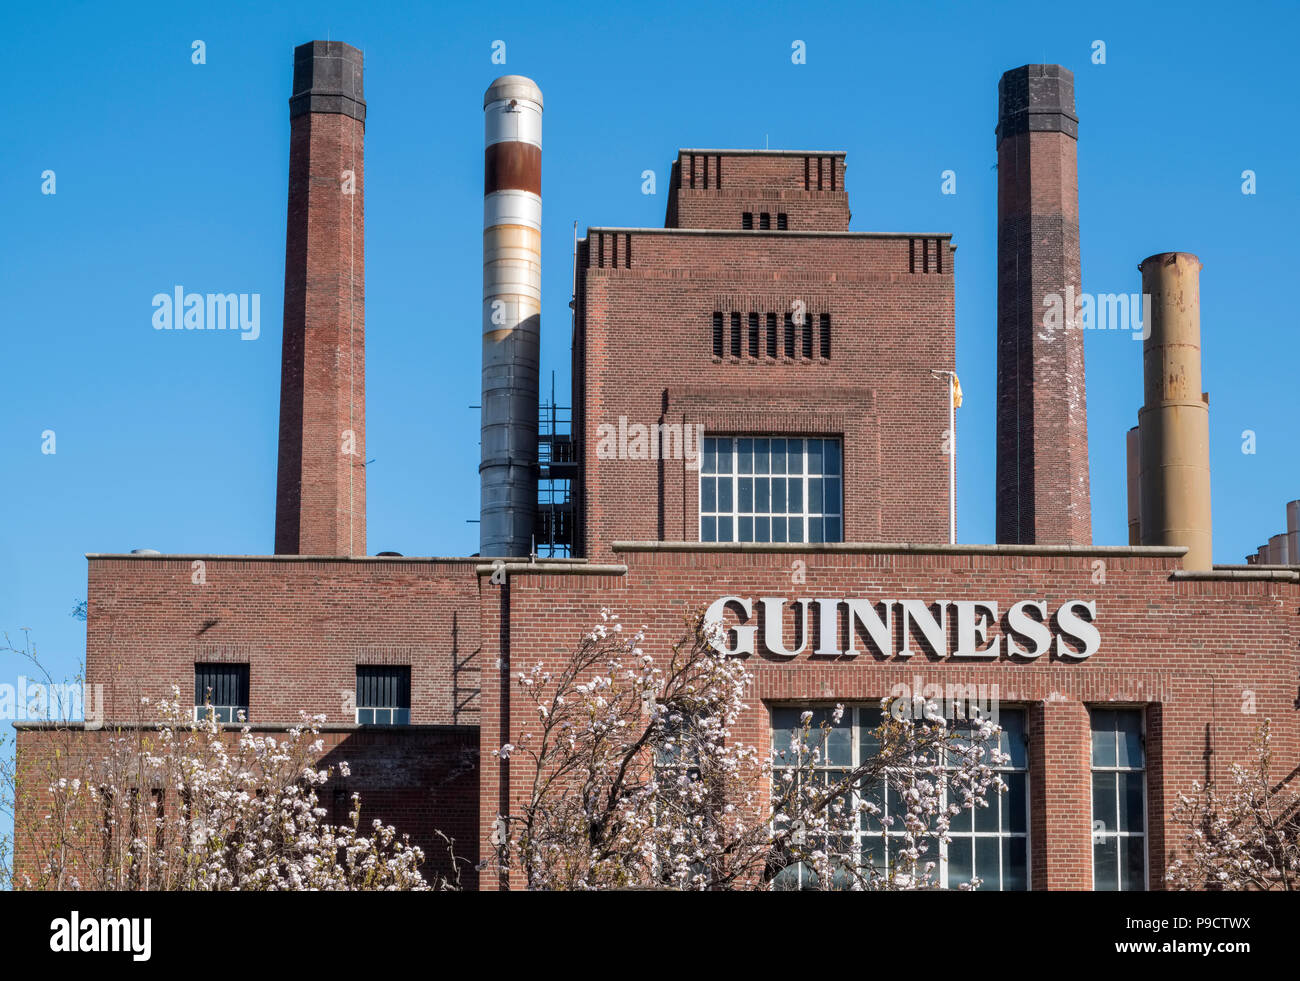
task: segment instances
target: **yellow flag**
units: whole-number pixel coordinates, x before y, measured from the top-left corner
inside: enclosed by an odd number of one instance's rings
[[[954,371],[952,375],[952,397],[954,409],[961,407],[963,398],[960,383]]]

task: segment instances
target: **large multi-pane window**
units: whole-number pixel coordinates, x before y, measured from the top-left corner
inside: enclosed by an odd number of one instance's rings
[[[409,666],[374,666],[358,665],[356,683],[356,711],[358,724],[395,725],[408,725],[410,721],[411,691],[411,670]]]
[[[986,808],[965,809],[952,821],[950,842],[931,841],[924,860],[937,862],[937,882],[946,888],[956,888],[978,875],[983,890],[1023,890],[1028,888],[1028,793],[1027,742],[1024,711],[1004,708],[999,711],[1000,749],[1010,758],[999,770],[1007,789],[1004,793],[989,792]],[[825,731],[819,759],[811,769],[817,781],[830,786],[880,751],[875,732],[881,721],[881,709],[870,706],[847,707],[837,725],[831,709],[815,709],[811,725],[812,738]],[[850,806],[865,798],[880,808],[880,816],[860,815],[855,843],[828,843],[832,849],[857,846],[861,862],[885,872],[905,843],[900,820],[904,810],[897,791],[883,778],[856,788]],[[772,710],[775,794],[781,794],[788,785],[787,774],[796,763],[791,750],[791,739],[800,732],[801,707],[777,707]],[[812,869],[804,863],[794,863],[779,872],[773,883],[775,889],[819,889]]]
[[[221,723],[234,723],[247,721],[249,706],[250,678],[250,668],[248,664],[223,663],[196,663],[195,668],[195,719],[202,720],[211,717]]]
[[[839,542],[843,535],[842,454],[840,440],[816,438],[752,437],[705,437],[700,472],[700,542]]]
[[[1143,722],[1141,710],[1092,709],[1091,714],[1092,813],[1093,823],[1093,883],[1096,890],[1142,890],[1146,888],[1146,782]]]

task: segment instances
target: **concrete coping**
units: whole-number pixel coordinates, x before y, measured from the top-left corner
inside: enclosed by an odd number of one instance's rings
[[[180,560],[232,560],[236,561],[295,562],[388,563],[396,564],[409,563],[429,563],[480,564],[493,561],[516,562],[524,561],[519,557],[443,556],[387,556],[293,555],[254,555],[203,553],[177,553],[147,554],[115,553],[85,553],[86,560],[117,560],[121,559],[137,561]],[[589,561],[584,558],[557,557],[546,559],[548,563],[567,565],[584,565]]]
[[[402,725],[362,725],[355,723],[326,723],[316,727],[320,733],[405,732],[412,731],[424,733],[437,731],[469,733],[477,733],[480,727],[471,725],[426,723]],[[157,730],[158,722],[125,722],[107,721],[91,729],[87,729],[84,720],[62,721],[43,721],[19,720],[12,723],[13,729],[28,731],[44,730],[97,731],[114,731]],[[303,727],[301,722],[269,723],[221,724],[222,731],[237,733],[246,727],[252,732],[287,732],[292,729]],[[188,724],[182,723],[178,728],[188,728]]]
[[[642,227],[588,226],[587,232],[614,233],[628,233],[669,235],[737,237],[761,235],[792,237],[866,239],[909,239],[924,238],[951,239],[954,233],[924,232],[871,232],[820,230],[733,229]]]
[[[1212,565],[1213,570],[1245,570],[1264,571],[1268,570],[1295,571],[1300,572],[1300,564],[1240,563],[1242,564],[1216,564]]]
[[[1216,568],[1208,570],[1176,570],[1171,573],[1171,579],[1198,581],[1267,581],[1300,582],[1300,571],[1288,570],[1279,567],[1275,569],[1226,569]]]
[[[679,148],[679,154],[694,154],[732,156],[777,156],[800,157],[827,156],[843,158],[847,156],[847,151],[841,150],[793,150],[771,149],[730,149],[708,148]]]
[[[618,564],[565,563],[549,561],[535,563],[505,560],[499,560],[501,564],[481,564],[476,567],[478,576],[491,575],[499,570],[509,576],[524,574],[547,575],[555,574],[568,575],[610,575],[621,576],[627,573],[627,566]]]
[[[847,542],[825,543],[723,543],[616,541],[610,547],[615,552],[798,553],[853,554],[909,554],[1019,556],[1079,556],[1142,557],[1175,559],[1185,555],[1188,550],[1186,546],[1074,546],[1060,545],[952,544]]]

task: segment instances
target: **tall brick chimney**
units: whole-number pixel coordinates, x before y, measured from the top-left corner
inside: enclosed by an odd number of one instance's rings
[[[314,41],[295,48],[292,96],[289,101],[291,126],[275,550],[277,554],[360,555],[366,554],[364,331],[364,126],[366,110],[362,84],[362,54],[358,49],[338,41]]]
[[[998,161],[998,297],[996,538],[1004,544],[1091,544],[1090,500],[1083,335],[1074,304],[1081,288],[1076,151],[1077,134],[1072,73],[1059,65],[1028,65],[1005,72],[999,84]]]

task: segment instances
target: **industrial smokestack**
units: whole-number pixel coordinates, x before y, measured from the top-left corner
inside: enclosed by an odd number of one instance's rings
[[[484,556],[521,556],[530,554],[537,506],[540,312],[542,93],[531,79],[511,74],[495,80],[485,93],[485,160],[483,270],[483,349],[482,353],[480,554]]]
[[[363,97],[361,51],[339,41],[314,41],[295,48],[292,96],[288,102],[291,122],[275,546],[276,554],[365,555],[366,547],[364,275],[364,138],[366,107]]]
[[[1199,259],[1190,253],[1172,252],[1150,256],[1140,264],[1144,292],[1150,299],[1147,314],[1148,335],[1143,348],[1145,405],[1139,411],[1141,474],[1140,526],[1143,545],[1187,545],[1184,567],[1191,570],[1208,570],[1212,566],[1209,450],[1208,445],[1208,397],[1202,393],[1199,304]]]
[[[1138,426],[1133,426],[1126,435],[1127,489],[1128,541],[1130,545],[1141,545],[1140,500],[1140,431]]]
[[[1027,65],[1004,73],[999,84],[999,115],[996,133],[998,161],[998,220],[996,538],[999,544],[1092,544],[1083,333],[1076,314],[1081,288],[1077,163],[1077,129],[1072,72],[1058,65]]]

